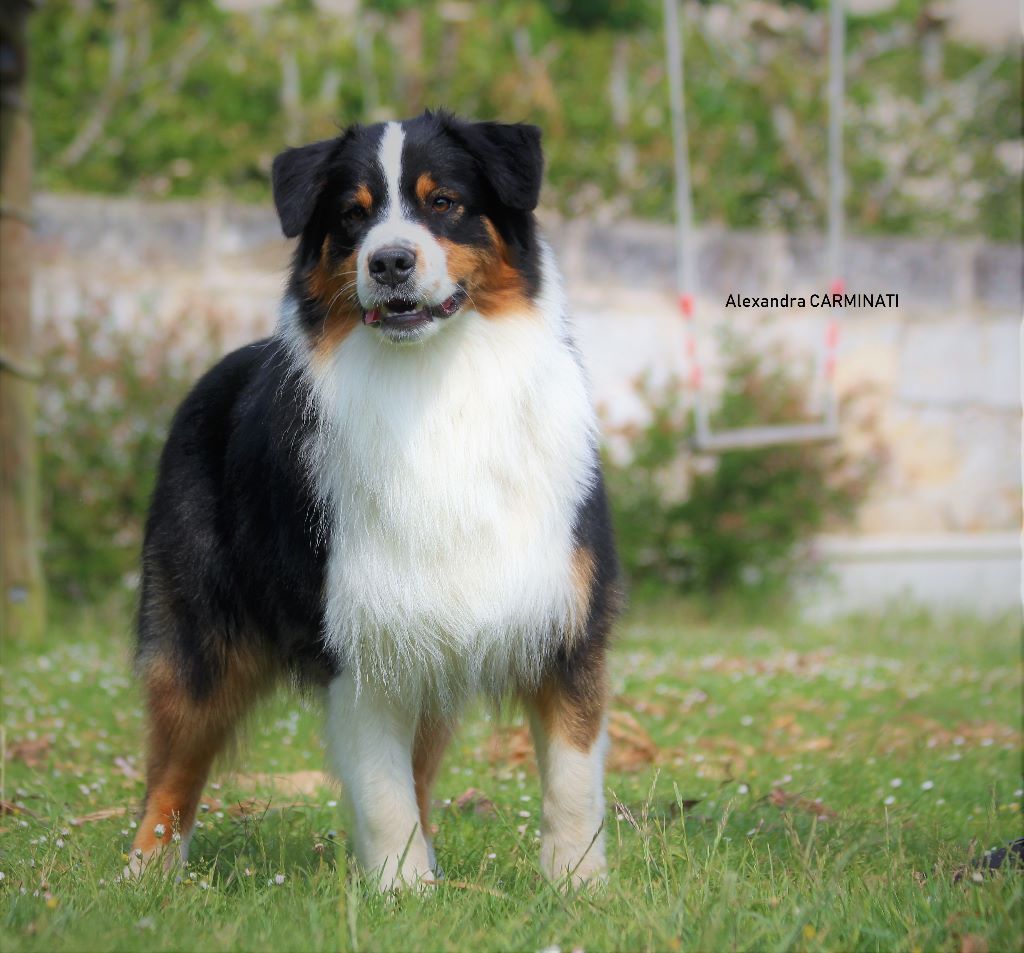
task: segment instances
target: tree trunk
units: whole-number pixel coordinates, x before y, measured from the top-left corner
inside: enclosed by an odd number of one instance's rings
[[[34,431],[38,372],[34,365],[31,343],[31,263],[32,242],[31,209],[32,138],[25,86],[27,51],[27,19],[33,5],[29,0],[5,0],[0,13],[0,61],[3,65],[0,117],[0,360],[0,522],[2,545],[0,569],[0,638],[25,643],[41,638],[45,619],[44,587],[39,554],[38,508],[39,490]]]

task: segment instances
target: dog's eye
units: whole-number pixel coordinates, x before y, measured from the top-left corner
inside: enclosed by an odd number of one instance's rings
[[[449,212],[454,206],[454,201],[450,198],[446,196],[437,196],[433,201],[431,205],[432,210],[437,213],[442,214]]]
[[[362,206],[357,204],[347,207],[343,213],[343,218],[350,224],[356,224],[366,219],[367,215],[367,210]]]

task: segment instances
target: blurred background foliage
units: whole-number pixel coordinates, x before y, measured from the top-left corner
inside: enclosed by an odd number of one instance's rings
[[[544,128],[549,167],[546,203],[568,214],[634,215],[667,220],[671,207],[670,143],[659,0],[571,0],[474,3],[463,0],[218,0],[46,0],[33,20],[33,93],[41,188],[157,196],[214,196],[266,202],[270,161],[283,146],[332,135],[343,124],[414,114],[426,106],[444,105],[473,117],[529,120]],[[1016,241],[1021,229],[1016,143],[1020,136],[1020,63],[1014,52],[988,53],[949,41],[918,0],[899,0],[883,14],[850,18],[847,48],[848,106],[847,120],[848,212],[853,231],[977,234]],[[687,89],[696,209],[699,221],[737,227],[820,227],[825,206],[826,30],[824,0],[777,4],[708,0],[686,5]]]

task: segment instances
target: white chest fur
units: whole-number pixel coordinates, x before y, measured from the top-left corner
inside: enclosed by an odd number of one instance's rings
[[[360,327],[338,348],[329,365],[314,372],[316,410],[325,424],[309,450],[330,527],[330,550],[325,582],[325,639],[360,679],[371,679],[418,705],[424,692],[444,706],[472,691],[500,694],[511,682],[533,682],[553,643],[574,623],[578,597],[572,574],[573,520],[594,475],[594,421],[581,370],[552,319],[529,315],[489,320],[471,312],[461,315],[422,348],[383,345],[372,329]]]

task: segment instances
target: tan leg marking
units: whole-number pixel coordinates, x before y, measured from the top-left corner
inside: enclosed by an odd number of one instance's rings
[[[586,547],[578,547],[573,553],[571,563],[571,573],[576,599],[574,624],[566,634],[566,647],[571,650],[576,641],[586,630],[592,600],[595,575],[595,562],[593,552]]]
[[[271,668],[266,659],[236,652],[231,657],[214,693],[198,702],[190,696],[172,664],[162,658],[150,662],[144,675],[149,733],[147,760],[147,789],[144,814],[132,847],[130,872],[137,874],[157,855],[176,845],[184,860],[203,787],[214,759],[230,741],[238,721],[249,707],[272,683]],[[169,865],[174,862],[172,851],[164,858]]]
[[[548,878],[559,882],[570,873],[574,885],[603,879],[606,872],[604,825],[604,797],[603,776],[606,741],[604,714],[607,691],[603,656],[589,664],[590,674],[577,678],[571,691],[556,676],[546,681],[528,704],[542,787],[541,866]]]
[[[443,754],[453,734],[453,728],[446,720],[424,716],[418,724],[413,751],[413,774],[422,832],[429,840],[432,835],[430,820],[432,788],[438,772]]]

